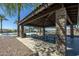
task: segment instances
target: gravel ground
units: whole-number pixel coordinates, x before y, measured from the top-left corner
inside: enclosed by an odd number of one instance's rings
[[[33,52],[23,44],[19,41],[15,38],[17,37],[9,36],[3,36],[1,37],[0,35],[0,56],[28,56],[32,54]]]

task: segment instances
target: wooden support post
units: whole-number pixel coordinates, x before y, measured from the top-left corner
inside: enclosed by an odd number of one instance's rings
[[[67,17],[65,8],[62,8],[56,11],[56,30],[57,40],[56,44],[57,42],[57,52],[58,50],[57,54],[60,55],[65,55],[66,47],[66,26],[65,28],[66,24],[66,17]]]
[[[17,28],[17,35],[19,38],[20,34],[20,25],[18,25]]]
[[[79,25],[79,2],[78,4],[78,9],[77,20],[77,25]]]
[[[45,36],[45,27],[43,27],[43,36]]]
[[[29,25],[29,33],[31,33],[31,27]],[[28,35],[31,36],[31,34]]]
[[[75,37],[74,36],[74,33],[73,24],[71,24],[70,27],[71,38]]]
[[[39,27],[39,35],[41,35],[41,27]]]
[[[1,18],[1,30],[0,28],[1,32],[2,33],[3,33],[2,26],[2,22],[3,20]]]
[[[25,26],[21,25],[21,37],[24,38],[24,27]]]
[[[37,33],[39,36],[39,27],[37,27]]]
[[[77,26],[76,30],[79,31],[79,27],[78,29],[79,23],[79,2],[78,4],[78,9],[77,20],[77,25],[75,26]]]
[[[45,27],[43,27],[43,36],[44,38],[42,39],[46,40],[45,35]]]

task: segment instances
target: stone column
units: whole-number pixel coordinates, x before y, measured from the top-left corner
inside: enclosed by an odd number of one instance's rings
[[[57,54],[60,55],[65,55],[66,47],[66,12],[65,8],[62,8],[56,11],[56,29],[57,41],[56,40],[57,46]]]
[[[25,26],[21,25],[21,37],[24,38],[24,27]]]

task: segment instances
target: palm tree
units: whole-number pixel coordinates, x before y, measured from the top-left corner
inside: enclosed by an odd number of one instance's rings
[[[3,4],[3,7],[4,5],[6,12],[7,10],[7,13],[11,15],[16,14],[16,10],[18,13],[18,21],[17,19],[19,25],[20,20],[20,16],[21,12],[22,9],[27,7],[29,5],[30,5],[30,4],[26,4],[24,3],[25,4],[17,3],[10,3],[8,4]],[[19,37],[19,26],[18,24],[17,29],[18,33],[17,33]],[[36,4],[35,7],[39,5],[40,4]],[[33,5],[35,4],[31,4],[32,5]]]
[[[18,18],[17,23],[19,23],[20,19],[20,15],[21,9],[22,9],[24,5],[20,3],[16,4],[14,3],[12,4],[4,4],[5,8],[6,9],[8,14],[11,15],[16,14],[14,13],[18,12]],[[19,26],[18,24],[17,29],[18,33],[17,33],[19,37]]]
[[[0,15],[0,19],[1,25],[1,34],[3,32],[2,28],[2,24],[3,20],[8,20],[4,15]]]

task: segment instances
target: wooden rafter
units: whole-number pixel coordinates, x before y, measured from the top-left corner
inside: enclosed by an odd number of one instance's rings
[[[54,19],[53,13],[57,10],[61,8],[63,6],[64,8],[64,5],[67,11],[68,17],[67,21],[68,20],[67,26],[68,25],[72,24],[72,22],[75,23],[76,21],[77,20],[73,20],[77,18],[77,4],[55,4],[53,5],[52,5],[43,10],[35,15],[32,16],[34,17],[31,17],[23,22],[19,24],[22,25],[20,24],[26,25],[31,23],[31,26],[33,24],[35,26],[42,26],[40,27],[44,26],[43,23],[44,20],[45,22],[45,26],[47,27],[48,26],[55,26],[54,23],[55,17]],[[48,23],[47,24],[47,22],[48,22]],[[50,24],[49,25],[49,23],[50,23]],[[53,25],[51,25],[51,24],[52,24]]]
[[[66,7],[68,9],[73,8],[78,6],[76,5],[73,5]]]
[[[70,24],[73,24],[72,21],[71,21],[69,16],[67,14],[67,19]]]
[[[52,12],[53,11],[57,10],[57,9],[61,8],[61,5],[59,4],[54,4],[50,6],[42,11],[43,12],[38,13],[38,16],[37,14],[32,17],[28,18],[28,20],[21,21],[19,24],[23,24],[25,22],[29,22],[27,23],[33,22],[33,21],[43,17]],[[53,7],[51,9],[51,6],[55,6]],[[50,8],[50,9],[49,10],[49,8]],[[41,17],[41,15],[42,15],[42,16]],[[32,19],[33,19],[33,20],[32,21]]]

